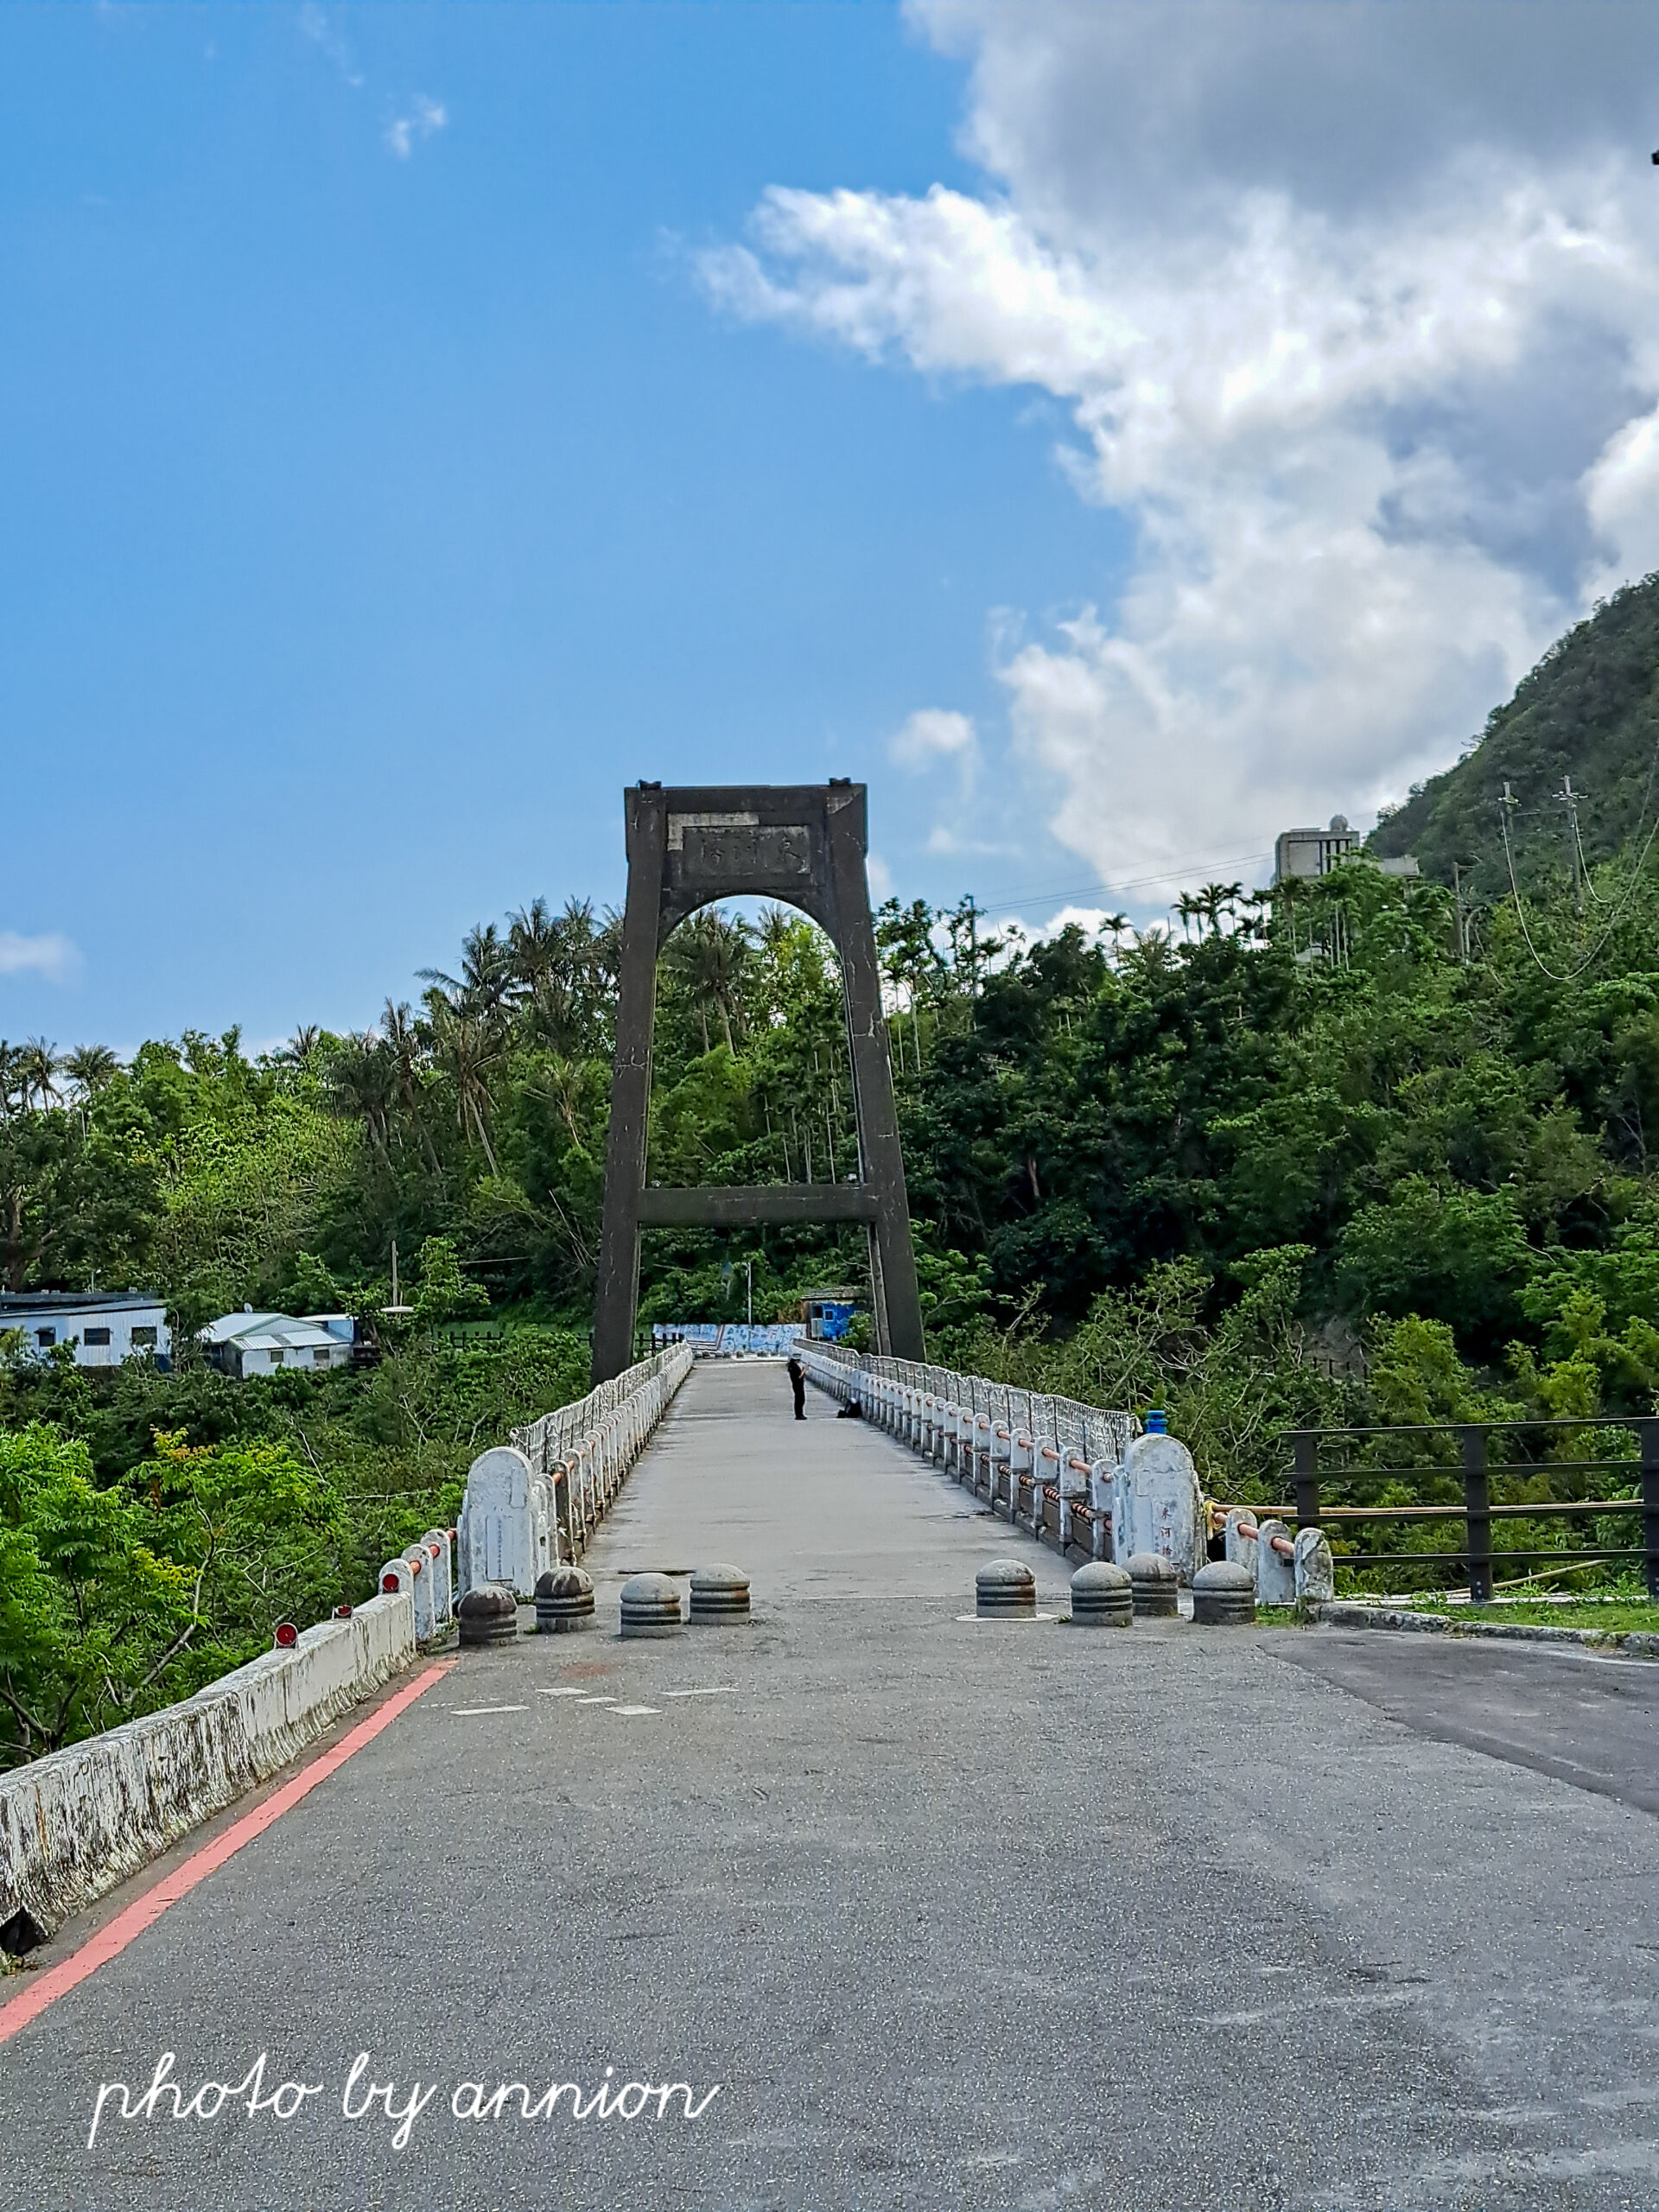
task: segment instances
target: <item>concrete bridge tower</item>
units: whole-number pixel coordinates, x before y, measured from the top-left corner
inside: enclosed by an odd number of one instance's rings
[[[909,1216],[866,875],[867,817],[865,786],[834,779],[825,786],[667,787],[644,782],[625,792],[628,872],[593,1354],[594,1382],[617,1376],[632,1361],[641,1230],[649,1227],[734,1227],[814,1222],[863,1222],[868,1235],[877,1351],[919,1361],[925,1351]],[[733,895],[763,896],[796,907],[823,926],[841,961],[859,1151],[857,1182],[675,1189],[645,1185],[657,961],[675,926],[701,907]]]

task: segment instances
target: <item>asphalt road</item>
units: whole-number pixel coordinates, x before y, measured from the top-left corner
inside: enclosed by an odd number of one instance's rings
[[[1650,1814],[1651,1673],[1377,1635],[1199,1630],[1183,1622],[1115,1631],[962,1621],[982,1559],[1018,1549],[1058,1599],[1065,1572],[899,1446],[810,1397],[810,1421],[793,1425],[779,1371],[700,1370],[624,1492],[595,1553],[601,1622],[590,1633],[466,1656],[456,1671],[129,1948],[0,2050],[0,2202],[40,2212],[298,2212],[308,2207],[837,2208],[1115,2207],[1131,2212],[1659,2206],[1659,1829]],[[658,1643],[617,1641],[613,1589],[622,1570],[726,1556],[751,1572],[755,1621]],[[164,2050],[183,2083],[239,2082],[264,2050],[266,2080],[320,2086],[289,2120],[227,2099],[213,2117],[122,2119],[113,2095],[87,2148],[101,2082],[146,2083]],[[563,2082],[593,2095],[609,2083],[690,2084],[702,2113],[524,2119],[522,2105]],[[346,2118],[341,2092],[359,2051],[370,2082],[397,2085],[366,2116]],[[1575,1777],[1516,1761],[1529,1729]],[[493,2119],[463,2116],[502,2083],[522,2083]],[[412,2082],[435,2092],[395,2145]]]
[[[1363,1700],[1414,1732],[1524,1767],[1659,1815],[1659,1662],[1637,1662],[1573,1646],[1456,1639],[1363,1630],[1266,1637],[1267,1649]]]

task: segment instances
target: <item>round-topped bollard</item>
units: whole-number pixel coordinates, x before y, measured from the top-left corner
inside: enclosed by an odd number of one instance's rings
[[[568,1562],[543,1573],[537,1582],[535,1594],[537,1633],[568,1633],[588,1624],[594,1616],[594,1589],[592,1579],[581,1567]]]
[[[690,1618],[695,1624],[748,1620],[750,1617],[750,1580],[741,1568],[724,1562],[701,1567],[691,1574],[690,1586]]]
[[[480,1647],[514,1640],[518,1635],[517,1605],[513,1591],[503,1585],[491,1584],[470,1591],[461,1599],[457,1611],[460,1643],[464,1647]]]
[[[1131,1557],[1127,1565],[1131,1587],[1133,1612],[1135,1619],[1178,1618],[1178,1573],[1173,1562],[1160,1554],[1142,1552]]]
[[[683,1631],[679,1590],[671,1577],[657,1572],[637,1574],[624,1584],[620,1594],[620,1632],[622,1638],[668,1637]]]
[[[1036,1612],[1035,1578],[1031,1569],[1020,1561],[1009,1559],[990,1560],[977,1572],[976,1585],[976,1612],[979,1618],[1031,1617]]]
[[[1091,1561],[1079,1567],[1071,1578],[1071,1619],[1075,1625],[1131,1626],[1134,1615],[1132,1586],[1129,1574],[1123,1568],[1106,1561]]]
[[[1243,1565],[1223,1560],[1211,1562],[1198,1572],[1193,1580],[1193,1621],[1199,1625],[1233,1625],[1253,1624],[1255,1616],[1255,1579]]]

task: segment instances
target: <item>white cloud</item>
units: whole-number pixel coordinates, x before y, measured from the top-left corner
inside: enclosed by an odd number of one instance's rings
[[[73,941],[60,934],[50,933],[30,937],[0,930],[0,976],[33,974],[51,983],[71,983],[79,976],[83,964],[80,952]]]
[[[966,142],[995,180],[983,193],[768,190],[753,215],[749,240],[702,257],[709,292],[737,316],[772,321],[925,375],[1040,388],[1067,404],[1077,433],[1062,456],[1079,493],[1132,519],[1137,555],[1119,605],[1083,607],[999,654],[1017,754],[1052,804],[1053,834],[1106,874],[1138,875],[1200,847],[1266,843],[1287,822],[1364,810],[1452,758],[1548,643],[1599,592],[1659,560],[1659,233],[1642,111],[1659,97],[1659,59],[1636,10],[1594,5],[1251,5],[938,0],[912,10],[933,39],[973,63]],[[908,722],[893,750],[907,765],[953,755],[934,709]]]
[[[444,105],[418,93],[413,97],[409,111],[391,120],[384,134],[384,143],[397,159],[408,160],[417,143],[423,143],[447,127],[448,118]]]
[[[918,775],[943,765],[954,771],[950,796],[945,804],[947,818],[937,819],[926,835],[926,849],[940,856],[995,849],[976,838],[967,826],[977,782],[980,757],[978,734],[973,718],[959,711],[931,708],[912,711],[889,742],[888,752],[894,763]]]
[[[306,0],[298,11],[298,27],[302,36],[314,45],[332,62],[344,81],[353,88],[359,88],[365,79],[357,69],[350,47],[345,38],[331,25],[324,10],[313,0]],[[209,48],[210,59],[214,49]]]
[[[924,709],[913,711],[891,741],[888,752],[895,762],[910,768],[921,768],[940,760],[964,760],[975,754],[978,739],[972,717],[954,710]]]

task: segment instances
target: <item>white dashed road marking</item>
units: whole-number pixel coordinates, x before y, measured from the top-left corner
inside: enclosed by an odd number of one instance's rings
[[[643,1705],[615,1705],[611,1709],[618,1715],[629,1716],[655,1714],[659,1709]]]
[[[671,1689],[662,1694],[668,1698],[674,1699],[711,1696],[735,1694],[734,1686],[716,1686],[707,1688]]]
[[[529,1709],[527,1706],[520,1704],[506,1704],[479,1707],[447,1709],[453,1717],[479,1717],[486,1715],[522,1713]]]

